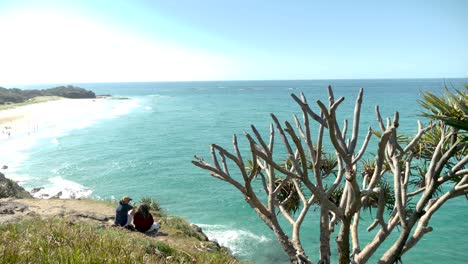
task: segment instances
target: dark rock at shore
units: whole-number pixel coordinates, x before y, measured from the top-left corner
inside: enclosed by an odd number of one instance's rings
[[[45,188],[43,187],[37,187],[32,189],[31,189],[30,193],[33,194],[37,193],[38,192],[43,189]]]
[[[63,193],[60,191],[55,195],[53,197],[52,195],[51,199],[60,199]]]
[[[14,197],[15,198],[32,198],[32,195],[23,188],[17,184],[17,183],[9,179],[7,179],[3,173],[0,173],[0,198]]]
[[[203,238],[204,236],[204,240],[206,241],[209,241],[209,239],[207,235],[203,232],[202,228],[194,224],[189,225],[191,226],[191,227],[194,231],[199,233]]]

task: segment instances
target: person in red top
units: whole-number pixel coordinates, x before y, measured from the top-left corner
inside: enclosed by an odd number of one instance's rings
[[[137,212],[134,214],[133,219],[133,223],[135,227],[135,229],[142,233],[156,231],[156,233],[160,226],[160,224],[159,223],[155,223],[153,217],[150,212],[150,207],[146,204],[142,203],[138,208]]]

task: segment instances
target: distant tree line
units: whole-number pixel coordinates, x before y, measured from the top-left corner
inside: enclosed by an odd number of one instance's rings
[[[68,98],[97,98],[94,92],[78,87],[68,85],[66,86],[61,86],[47,89],[39,90],[24,90],[16,88],[7,89],[7,88],[0,87],[0,104],[13,103],[20,103],[35,97],[42,96],[58,96]]]

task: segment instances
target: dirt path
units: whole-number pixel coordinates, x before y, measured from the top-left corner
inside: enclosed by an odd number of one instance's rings
[[[70,217],[71,220],[82,220],[95,222],[106,225],[112,225],[115,212],[111,204],[91,200],[41,199],[23,199],[5,198],[0,200],[0,224],[5,223],[9,223],[18,221],[26,216],[39,216],[43,218],[48,217]]]

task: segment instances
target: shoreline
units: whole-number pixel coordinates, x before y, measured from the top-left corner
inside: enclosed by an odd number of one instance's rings
[[[78,183],[63,178],[59,175],[50,175],[45,178],[40,178],[36,175],[29,175],[19,172],[23,163],[28,160],[28,151],[42,139],[50,140],[50,144],[60,147],[60,138],[74,130],[88,127],[101,120],[114,118],[126,114],[132,109],[139,106],[138,99],[126,98],[130,100],[113,100],[113,97],[100,97],[102,98],[79,99],[72,99],[64,98],[19,106],[0,110],[0,144],[2,148],[0,155],[0,169],[5,165],[9,168],[0,170],[9,178],[17,182],[24,187],[37,198],[49,198],[57,195],[61,198],[88,198],[93,191]],[[33,189],[41,189],[33,193]]]
[[[44,124],[55,125],[64,119],[66,113],[75,113],[77,109],[81,109],[84,107],[92,107],[91,103],[94,103],[102,99],[76,99],[60,98],[60,99],[25,105],[20,104],[17,106],[11,104],[12,108],[4,109],[0,109],[0,126],[3,136],[9,131],[11,136],[18,133],[31,133],[36,132],[39,126]]]

